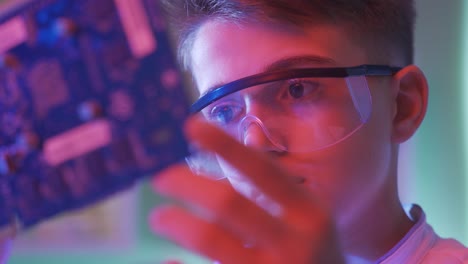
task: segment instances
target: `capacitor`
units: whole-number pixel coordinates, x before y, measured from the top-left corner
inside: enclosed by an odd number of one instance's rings
[[[15,173],[18,169],[18,167],[15,161],[15,157],[13,153],[5,152],[0,152],[0,175],[10,175]]]
[[[72,20],[68,18],[60,17],[55,20],[52,27],[52,31],[56,36],[61,37],[65,37],[74,35],[78,30],[78,25]]]
[[[17,69],[20,64],[20,63],[17,57],[9,53],[5,53],[0,55],[0,68],[9,69]]]
[[[80,119],[81,120],[86,122],[97,118],[103,115],[103,109],[100,103],[94,100],[90,100],[82,103],[78,106],[77,112]]]
[[[68,18],[61,17],[56,19],[49,25],[40,29],[37,36],[38,42],[43,44],[50,45],[55,45],[59,40],[69,38],[76,34],[78,30],[78,25],[72,20]]]
[[[30,131],[25,131],[21,133],[16,137],[16,147],[24,152],[28,152],[39,149],[40,147],[41,142],[39,137],[36,132]]]

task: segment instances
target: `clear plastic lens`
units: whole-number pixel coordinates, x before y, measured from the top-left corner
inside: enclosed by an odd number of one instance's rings
[[[221,98],[204,108],[201,112],[206,119],[215,124],[244,144],[254,126],[256,130],[260,129],[271,145],[279,150],[291,152],[310,152],[336,144],[349,136],[366,122],[371,112],[371,99],[365,76],[354,76],[345,78],[307,78],[283,80],[250,87]]]

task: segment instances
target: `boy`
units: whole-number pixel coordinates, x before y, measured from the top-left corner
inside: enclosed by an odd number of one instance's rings
[[[455,240],[439,238],[426,222],[422,209],[415,204],[406,213],[399,200],[397,186],[398,145],[412,136],[422,121],[426,111],[428,87],[423,73],[413,63],[413,35],[414,13],[413,2],[408,0],[326,0],[294,1],[266,0],[262,1],[193,0],[189,1],[164,1],[168,11],[176,20],[179,37],[179,53],[182,63],[191,73],[201,96],[192,109],[204,118],[189,119],[186,128],[187,137],[198,149],[215,155],[216,164],[208,170],[202,168],[207,164],[173,167],[155,177],[154,186],[158,192],[182,201],[186,206],[169,205],[156,209],[149,223],[156,232],[195,252],[224,263],[468,263],[468,249]],[[198,175],[224,177],[229,181],[215,181]],[[214,172],[214,166],[221,172]]]

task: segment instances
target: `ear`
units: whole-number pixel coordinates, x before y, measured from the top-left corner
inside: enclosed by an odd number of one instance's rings
[[[394,89],[395,106],[394,110],[393,123],[392,140],[396,143],[401,143],[407,140],[414,134],[424,118],[426,112],[428,101],[428,84],[423,72],[416,65],[409,65],[400,70],[394,77],[395,83]]]

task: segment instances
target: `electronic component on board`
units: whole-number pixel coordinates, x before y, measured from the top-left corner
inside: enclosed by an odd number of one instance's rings
[[[183,89],[181,78],[173,57],[162,15],[155,0],[36,0],[25,3],[0,19],[0,128],[0,228],[18,222],[24,229],[44,219],[65,211],[82,207],[132,185],[135,181],[159,170],[171,163],[182,160],[188,150],[181,132],[181,125],[188,113],[188,101]]]

